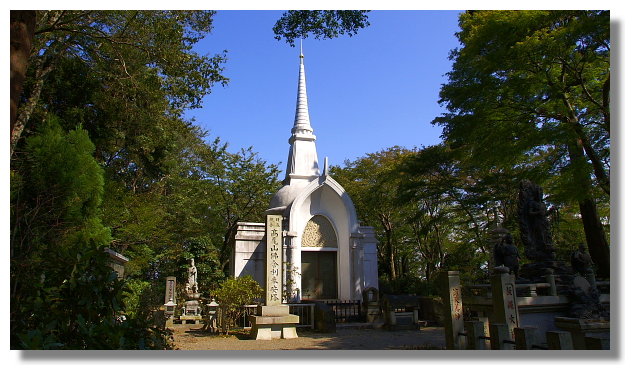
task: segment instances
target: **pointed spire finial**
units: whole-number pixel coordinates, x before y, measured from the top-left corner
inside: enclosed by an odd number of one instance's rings
[[[300,56],[298,56],[302,59],[304,58],[303,51],[302,43],[303,39],[304,38],[301,38],[300,43]]]

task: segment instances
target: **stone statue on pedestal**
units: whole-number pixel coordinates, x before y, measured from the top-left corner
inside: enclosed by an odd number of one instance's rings
[[[520,185],[519,199],[518,204],[519,221],[521,232],[521,239],[524,245],[526,257],[531,260],[536,261],[554,260],[555,256],[553,246],[547,214],[546,206],[543,201],[543,193],[541,187],[527,180],[523,180]]]
[[[517,247],[513,243],[513,239],[511,234],[507,233],[503,237],[501,242],[496,245],[494,249],[494,256],[495,264],[496,268],[501,267],[505,267],[509,269],[509,273],[511,273],[518,277],[519,263],[519,255]]]
[[[187,282],[185,287],[187,296],[190,299],[185,302],[183,309],[183,314],[180,318],[181,321],[193,321],[196,323],[202,319],[201,314],[201,310],[198,299],[201,296],[198,290],[197,275],[197,271],[193,257],[190,261],[190,266],[188,270]]]
[[[194,259],[192,258],[190,261],[190,266],[188,269],[188,280],[186,284],[186,291],[188,294],[188,296],[196,294],[198,294],[197,272],[197,268],[196,268]],[[192,298],[198,298],[196,297],[189,297]]]

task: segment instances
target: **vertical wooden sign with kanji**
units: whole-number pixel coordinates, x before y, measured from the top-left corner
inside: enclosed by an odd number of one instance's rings
[[[267,215],[266,222],[266,273],[265,277],[266,289],[266,306],[280,305],[282,301],[282,215]]]

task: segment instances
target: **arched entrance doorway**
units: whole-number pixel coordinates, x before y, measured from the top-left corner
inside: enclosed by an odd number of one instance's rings
[[[303,298],[310,299],[338,299],[338,270],[337,263],[338,245],[337,236],[332,224],[324,215],[315,215],[308,221],[303,233],[301,243],[301,288]]]

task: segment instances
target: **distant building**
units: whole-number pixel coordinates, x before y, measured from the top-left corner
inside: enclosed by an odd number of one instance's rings
[[[304,67],[304,57],[301,51],[296,112],[294,125],[291,130],[290,145],[286,173],[283,185],[270,201],[270,207],[264,214],[278,214],[283,216],[283,249],[287,278],[287,291],[292,301],[304,299],[361,299],[363,289],[367,287],[378,287],[377,254],[377,244],[374,228],[361,226],[357,220],[355,206],[343,187],[328,174],[327,158],[320,174],[315,141],[316,137],[310,124]],[[264,287],[265,224],[240,222],[235,239],[235,250],[232,263],[234,277],[250,275]]]

